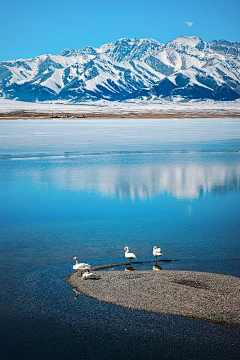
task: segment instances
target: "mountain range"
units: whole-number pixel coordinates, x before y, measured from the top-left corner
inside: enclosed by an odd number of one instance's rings
[[[81,50],[72,50],[66,49],[55,55],[48,54],[29,59],[22,59],[0,62],[0,97],[32,102],[39,101],[51,101],[56,100],[78,102],[103,99],[111,101],[120,101],[128,99],[147,99],[180,97],[184,100],[195,99],[234,100],[240,97],[240,43],[224,40],[205,42],[197,36],[190,37],[179,37],[166,44],[162,44],[154,39],[134,39],[124,38],[112,43],[108,43],[96,48],[89,46]]]

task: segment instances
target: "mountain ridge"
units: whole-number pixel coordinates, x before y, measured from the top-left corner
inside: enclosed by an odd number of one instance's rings
[[[56,55],[49,54],[41,55],[28,59],[21,59],[0,62],[0,97],[32,102],[54,100],[85,101],[102,99],[111,101],[141,98],[147,99],[181,97],[186,100],[195,99],[234,100],[240,97],[240,43],[224,40],[214,40],[208,43],[196,36],[180,36],[165,44],[161,43],[154,39],[122,38],[113,43],[107,43],[96,48],[89,46],[79,50],[64,49]]]

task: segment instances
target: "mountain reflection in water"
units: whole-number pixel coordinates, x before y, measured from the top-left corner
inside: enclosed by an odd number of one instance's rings
[[[195,163],[197,164],[143,165],[121,166],[117,165],[113,166],[90,166],[85,167],[81,166],[66,167],[59,167],[52,169],[48,175],[59,186],[63,189],[68,190],[90,192],[96,192],[105,197],[116,197],[120,199],[144,200],[153,198],[160,194],[166,193],[178,199],[196,199],[207,193],[213,193],[218,194],[232,192],[238,192],[240,189],[240,163],[234,164],[229,164],[221,163],[213,164]],[[41,176],[46,177],[46,173],[43,174],[39,171],[34,174],[35,181],[41,181]]]

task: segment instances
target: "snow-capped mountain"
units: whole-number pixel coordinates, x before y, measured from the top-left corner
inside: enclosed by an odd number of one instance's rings
[[[5,61],[0,63],[0,97],[28,101],[65,100],[80,101],[106,99],[111,101],[138,98],[152,98],[180,96],[187,99],[235,100],[240,97],[240,43],[223,40],[206,43],[198,37],[179,37],[166,44],[162,44],[153,39],[121,39],[113,43],[108,43],[97,48],[87,47],[81,50],[73,50],[65,49],[57,55],[43,55],[30,59],[20,59],[13,61]]]

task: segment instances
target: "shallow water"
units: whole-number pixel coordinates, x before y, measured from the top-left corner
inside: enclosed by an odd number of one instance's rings
[[[3,334],[3,358],[10,359],[69,359],[75,356],[81,359],[237,359],[240,348],[239,330],[222,328],[194,320],[131,311],[95,301],[79,295],[75,301],[73,290],[64,282],[67,275],[72,272],[72,257],[77,255],[80,259],[93,265],[121,262],[125,259],[123,248],[127,245],[142,260],[152,259],[152,246],[157,245],[162,248],[164,259],[180,259],[180,262],[160,263],[162,269],[205,271],[240,276],[240,245],[239,241],[240,227],[240,119],[179,120],[167,120],[61,121],[4,121],[0,123],[1,132],[0,167],[0,226],[2,311],[1,319]],[[152,269],[153,264],[134,265],[137,270]]]

